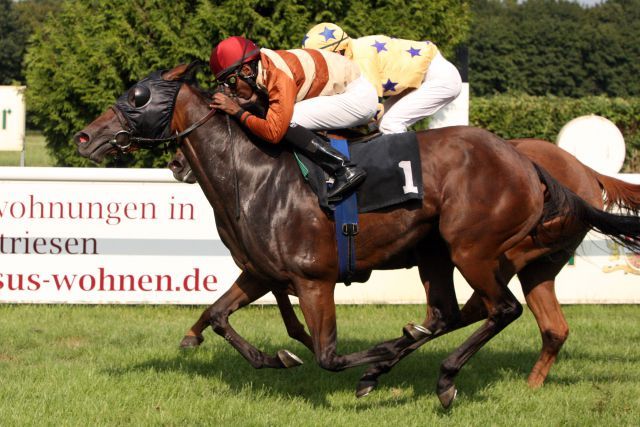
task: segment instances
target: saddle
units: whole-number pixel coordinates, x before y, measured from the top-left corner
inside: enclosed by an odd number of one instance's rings
[[[355,236],[359,233],[358,212],[368,212],[413,200],[422,200],[423,189],[420,156],[415,132],[387,135],[365,135],[361,138],[348,142],[344,139],[339,139],[332,135],[329,139],[334,147],[367,171],[367,177],[356,191],[337,202],[332,202],[327,199],[327,187],[330,179],[323,170],[300,153],[294,153],[305,178],[317,196],[320,206],[330,211],[334,218],[338,255],[339,281],[349,285],[355,281],[364,282],[369,278],[368,274],[358,278],[356,270],[356,253]]]
[[[346,140],[349,153],[344,153],[351,158],[353,162],[367,171],[367,177],[362,185],[356,190],[358,203],[358,213],[368,212],[413,200],[422,200],[423,191],[420,156],[414,132],[387,135],[383,135],[376,131],[372,133],[367,125],[354,128],[334,130],[314,133],[326,139]],[[330,179],[320,167],[300,153],[295,153],[302,172],[317,196],[321,207],[330,211],[335,211],[335,203],[331,203],[327,198],[327,183]],[[242,107],[260,117],[265,117],[268,100],[264,94],[258,93],[255,100],[243,102]]]
[[[420,155],[416,137],[414,132],[407,132],[398,134],[384,135],[379,134],[361,135],[347,142],[348,154],[353,162],[367,171],[367,177],[362,185],[356,191],[358,203],[358,212],[363,213],[370,212],[413,200],[423,200],[423,188]],[[300,153],[295,153],[303,174],[317,196],[321,207],[330,211],[335,210],[335,205],[327,199],[327,185],[330,181],[328,175],[317,165]],[[330,133],[333,139],[345,139],[335,137],[334,131]],[[350,131],[342,132],[339,135],[346,135]]]

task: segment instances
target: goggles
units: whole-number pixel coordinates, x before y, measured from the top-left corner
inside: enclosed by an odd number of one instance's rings
[[[238,75],[234,73],[225,78],[223,84],[227,87],[233,90],[236,90],[239,77]]]

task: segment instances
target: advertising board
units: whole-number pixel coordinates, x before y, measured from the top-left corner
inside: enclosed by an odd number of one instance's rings
[[[210,304],[226,291],[240,272],[217,233],[212,209],[199,187],[175,182],[168,170],[55,168],[24,168],[2,167],[0,171],[0,184],[3,190],[0,194],[0,303],[179,304]],[[596,233],[590,233],[578,250],[571,263],[562,270],[556,283],[556,291],[561,303],[640,303],[640,257],[627,251]],[[336,286],[336,303],[424,303],[425,295],[416,269],[374,272],[369,282]],[[464,303],[473,291],[456,271],[456,292],[459,302]],[[520,300],[525,301],[516,278],[509,286]],[[640,175],[617,175],[622,179],[640,182]],[[276,300],[269,294],[258,302],[272,304]]]
[[[51,168],[0,168],[0,183],[3,189],[0,203],[0,302],[137,303],[166,303],[199,304],[210,303],[228,287],[238,275],[238,270],[218,236],[212,211],[198,186],[176,183],[168,170],[138,170]]]
[[[26,113],[24,97],[25,86],[0,86],[0,151],[22,151],[24,143],[25,133]]]

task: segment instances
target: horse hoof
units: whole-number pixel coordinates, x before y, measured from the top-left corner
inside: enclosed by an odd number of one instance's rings
[[[357,386],[356,392],[356,396],[357,398],[361,398],[366,396],[372,392],[376,387],[378,383],[377,380],[360,380]]]
[[[303,361],[299,357],[287,350],[280,350],[277,352],[277,356],[284,368],[290,368],[302,365]]]
[[[450,407],[457,395],[457,390],[453,384],[450,388],[443,392],[437,395],[442,405],[446,410]]]
[[[538,370],[534,368],[530,374],[527,381],[530,388],[535,389],[542,387],[546,378],[546,376],[541,374]]]
[[[197,336],[187,335],[188,336],[184,336],[180,344],[180,348],[183,349],[187,349],[196,348],[200,346],[200,345],[204,340],[205,339],[201,336]]]
[[[432,333],[430,330],[422,326],[413,323],[409,323],[403,328],[403,332],[406,337],[415,340],[413,341],[418,341],[427,337],[431,335]]]

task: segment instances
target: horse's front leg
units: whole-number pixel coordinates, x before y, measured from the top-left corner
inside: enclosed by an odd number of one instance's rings
[[[286,368],[301,365],[302,361],[292,353],[286,350],[279,350],[275,356],[270,356],[257,349],[240,336],[230,325],[228,319],[231,314],[261,297],[269,291],[269,287],[264,283],[247,272],[243,272],[229,290],[222,295],[212,306],[207,309],[208,321],[211,325],[215,333],[221,336],[239,352],[254,368]]]
[[[190,328],[185,334],[183,338],[180,343],[180,349],[186,349],[195,348],[199,346],[204,340],[203,331],[210,325],[209,318],[209,312],[213,306],[213,304],[204,310],[197,321]]]
[[[364,351],[341,355],[337,354],[337,329],[334,296],[335,282],[321,281],[314,281],[301,279],[296,281],[296,290],[301,308],[313,342],[313,350],[317,362],[322,368],[332,371],[340,371],[351,367],[388,360],[395,355],[386,343],[382,343]]]
[[[294,310],[288,295],[285,291],[272,291],[276,299],[279,310],[289,336],[305,345],[312,353],[314,351],[312,339],[310,335],[305,331],[304,326],[299,320]]]
[[[296,315],[288,295],[285,291],[273,291],[282,318],[288,333],[290,337],[304,344],[309,350],[313,352],[313,344],[310,336],[306,331]],[[214,305],[212,305],[205,309],[195,324],[187,331],[180,344],[180,348],[185,349],[198,347],[204,340],[203,332],[210,324],[210,311]]]

